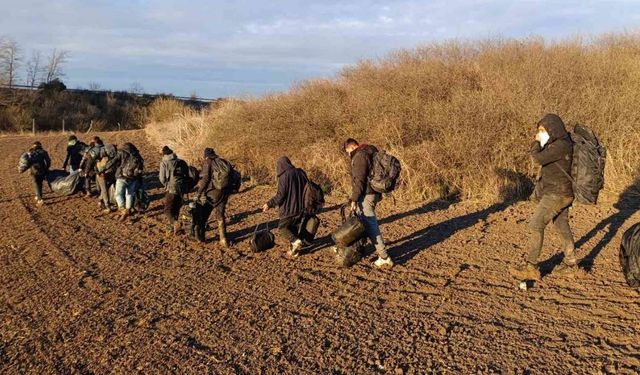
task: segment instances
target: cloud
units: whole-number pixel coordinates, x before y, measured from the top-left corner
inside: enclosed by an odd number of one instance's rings
[[[100,0],[96,1],[68,0],[46,1],[24,0],[4,3],[0,17],[0,33],[12,36],[21,44],[24,50],[62,48],[69,50],[72,57],[67,67],[67,81],[72,85],[85,85],[90,81],[100,82],[103,87],[127,89],[132,81],[139,82],[147,89],[187,95],[196,87],[199,93],[206,96],[257,94],[286,88],[291,82],[315,76],[330,76],[343,66],[365,58],[379,57],[392,50],[449,38],[521,37],[536,34],[556,38],[582,33],[598,33],[636,26],[640,13],[640,4],[630,1],[508,1],[465,1],[459,0],[437,1],[403,0],[393,1],[360,0],[350,1],[280,1],[240,0],[231,2],[200,0],[185,1],[163,0]]]

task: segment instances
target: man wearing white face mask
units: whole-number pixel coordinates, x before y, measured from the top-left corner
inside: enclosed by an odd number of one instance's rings
[[[574,199],[572,183],[570,178],[573,154],[573,144],[563,122],[560,117],[554,114],[547,114],[538,123],[538,133],[530,151],[530,155],[536,163],[541,165],[541,174],[538,182],[541,195],[541,199],[529,224],[531,235],[527,248],[528,252],[526,263],[518,267],[510,268],[510,273],[521,280],[539,280],[541,276],[537,263],[543,244],[545,228],[551,221],[563,240],[564,259],[562,264],[555,269],[559,272],[565,273],[575,270],[577,266],[573,236],[569,224],[569,210]]]

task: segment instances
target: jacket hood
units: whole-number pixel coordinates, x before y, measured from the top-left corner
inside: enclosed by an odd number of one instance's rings
[[[288,157],[284,156],[278,159],[276,168],[277,176],[279,177],[285,172],[288,170],[293,169],[295,168]]]
[[[165,161],[175,160],[177,159],[177,155],[175,153],[171,153],[173,154],[165,155],[163,156],[162,160]]]
[[[548,133],[550,137],[549,142],[556,140],[561,139],[568,137],[568,133],[566,129],[565,124],[559,116],[555,114],[547,114],[539,121],[537,125],[545,128]]]
[[[215,152],[212,148],[205,148],[204,151],[204,157],[209,159],[213,159],[217,156]]]

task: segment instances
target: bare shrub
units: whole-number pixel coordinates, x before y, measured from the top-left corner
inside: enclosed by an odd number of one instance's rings
[[[491,201],[521,198],[529,194],[535,169],[528,155],[537,120],[548,112],[556,112],[569,124],[581,123],[593,127],[609,150],[605,191],[616,194],[632,183],[640,160],[637,104],[640,100],[640,34],[605,35],[589,40],[577,38],[551,44],[540,38],[441,43],[397,52],[377,61],[364,61],[343,70],[336,79],[303,82],[285,93],[243,101],[229,100],[207,114],[182,112],[181,117],[163,115],[147,127],[158,145],[178,139],[184,147],[197,150],[184,152],[199,153],[206,144],[236,163],[258,182],[273,181],[275,160],[285,154],[340,196],[349,191],[348,160],[341,150],[342,141],[349,136],[384,148],[398,156],[403,164],[402,183],[395,196],[410,201],[420,201],[458,194],[463,199]],[[176,113],[175,103],[157,102],[159,113]]]

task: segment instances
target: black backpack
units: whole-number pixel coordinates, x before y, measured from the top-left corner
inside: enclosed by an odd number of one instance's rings
[[[122,176],[126,179],[133,179],[141,176],[143,172],[144,166],[144,162],[141,156],[136,152],[132,152],[134,153],[130,153],[126,156],[121,169]]]
[[[373,155],[372,160],[372,165],[369,178],[369,184],[373,190],[379,193],[387,193],[391,192],[395,189],[399,175],[401,170],[401,166],[400,162],[397,158],[383,150],[380,150]]]
[[[636,287],[640,286],[640,223],[637,223],[625,232],[622,238],[619,254],[619,259],[623,273],[628,285],[632,287]]]
[[[191,190],[192,186],[189,173],[189,166],[185,161],[181,159],[177,159],[175,166],[173,170],[172,178],[174,183],[178,186],[184,191],[187,191]]]
[[[305,214],[310,215],[315,215],[321,211],[325,203],[324,193],[320,186],[311,180],[307,180],[307,182],[304,188],[303,196],[304,208]]]
[[[233,194],[235,194],[239,192],[241,187],[242,179],[241,173],[232,165],[232,169],[231,169],[229,182],[228,191]]]
[[[598,138],[590,128],[582,125],[576,125],[571,136],[574,143],[573,150],[573,156],[571,176],[575,198],[578,203],[596,204],[600,190],[604,187],[604,173],[606,157],[606,148],[600,143]]]

